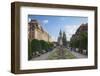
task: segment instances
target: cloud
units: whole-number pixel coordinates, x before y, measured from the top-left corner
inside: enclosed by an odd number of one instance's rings
[[[76,30],[79,28],[80,24],[78,25],[65,25],[64,31],[66,32],[67,40],[69,41],[73,34],[75,34]]]
[[[43,20],[43,23],[46,24],[50,21],[47,20]]]

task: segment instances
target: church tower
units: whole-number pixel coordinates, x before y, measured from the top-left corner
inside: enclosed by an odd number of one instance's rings
[[[62,36],[62,31],[60,30],[58,39],[58,43],[59,45],[63,45]]]

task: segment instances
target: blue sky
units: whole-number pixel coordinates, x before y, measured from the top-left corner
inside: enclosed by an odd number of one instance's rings
[[[30,19],[34,19],[38,20],[41,25],[45,31],[47,31],[54,41],[56,41],[59,35],[60,28],[61,30],[66,32],[67,40],[69,41],[71,37],[75,32],[80,25],[80,24],[84,23],[88,23],[88,18],[86,17],[82,17],[68,16],[52,16],[48,15],[50,16],[44,15],[28,15],[28,21],[32,20]]]

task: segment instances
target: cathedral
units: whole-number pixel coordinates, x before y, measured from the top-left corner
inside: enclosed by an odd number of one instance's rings
[[[63,30],[63,34],[61,30],[60,30],[58,38],[58,45],[67,47],[68,42],[67,41],[66,34]]]
[[[63,39],[62,35],[62,31],[60,29],[58,40],[58,45],[63,45],[63,40],[61,39]]]

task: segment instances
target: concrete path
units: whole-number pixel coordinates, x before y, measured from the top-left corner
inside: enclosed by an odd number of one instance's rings
[[[30,60],[48,60],[48,56],[53,52],[56,51],[56,48],[54,49],[50,52],[48,52],[44,54],[39,56],[40,57],[33,58]]]
[[[30,60],[48,60],[48,56],[52,53],[56,51],[58,48],[56,48],[51,51],[39,56],[40,57],[33,58]],[[87,56],[74,51],[70,51],[70,49],[68,49],[66,50],[70,52],[77,58],[75,59],[82,58],[87,58]]]
[[[88,58],[88,56],[84,55],[74,51],[71,51],[68,49],[75,57],[76,55],[76,58]]]

